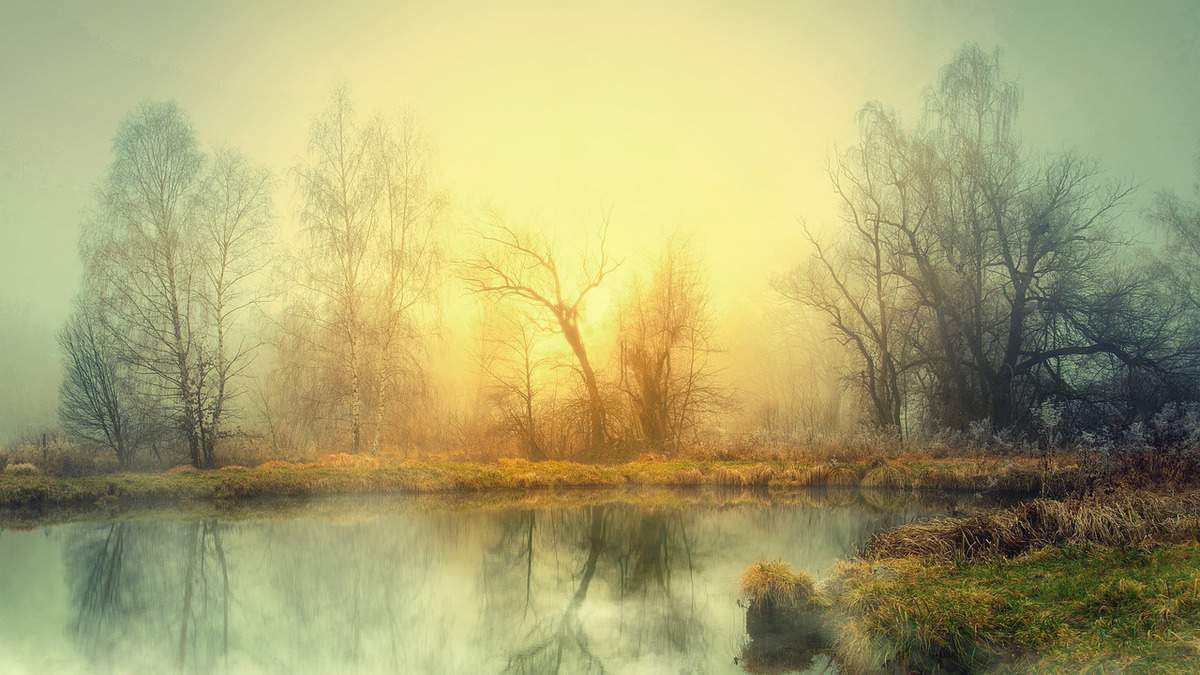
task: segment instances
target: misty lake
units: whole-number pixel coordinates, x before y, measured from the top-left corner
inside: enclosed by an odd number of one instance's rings
[[[747,639],[744,610],[737,605],[737,578],[745,567],[758,559],[780,558],[820,579],[875,531],[948,512],[962,504],[922,501],[915,496],[847,490],[783,494],[674,493],[633,500],[586,493],[540,504],[536,498],[512,503],[467,503],[455,498],[328,499],[273,507],[145,512],[104,520],[15,527],[0,530],[0,671],[7,673],[313,673],[456,672],[460,673],[629,672],[679,673],[742,672],[737,660]],[[820,655],[810,665],[817,671],[829,666]]]

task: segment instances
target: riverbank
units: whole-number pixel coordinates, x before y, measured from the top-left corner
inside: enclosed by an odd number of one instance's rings
[[[413,494],[546,489],[709,486],[747,488],[861,487],[895,489],[1017,493],[1022,494],[1057,493],[1073,482],[1077,471],[1071,463],[1048,466],[1034,459],[922,458],[852,462],[745,462],[650,459],[612,465],[506,460],[490,463],[423,461],[387,461],[372,457],[338,454],[313,463],[268,462],[253,468],[232,466],[210,471],[183,467],[160,473],[121,473],[75,478],[58,478],[35,475],[0,474],[0,508],[87,507],[139,504],[166,504],[199,500],[239,500],[263,497],[297,497],[348,494]]]
[[[860,557],[842,564],[820,588],[820,604],[829,608],[822,619],[836,625],[828,650],[846,672],[914,671],[1119,672],[1193,672],[1200,657],[1200,492],[1166,495],[1143,492],[1121,492],[1062,500],[1036,500],[981,514],[907,525],[873,537]]]

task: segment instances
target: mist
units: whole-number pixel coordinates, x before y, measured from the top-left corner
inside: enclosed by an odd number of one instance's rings
[[[286,364],[278,334],[298,291],[297,266],[315,260],[300,182],[316,121],[341,91],[363,124],[385,118],[419,131],[428,159],[425,179],[439,206],[431,237],[430,282],[420,302],[419,339],[405,347],[408,415],[474,417],[496,384],[481,367],[495,316],[529,309],[469,290],[458,267],[481,252],[480,235],[503,223],[574,263],[596,255],[599,236],[615,268],[578,309],[579,328],[601,381],[619,382],[620,323],[634,288],[650,284],[656,265],[674,246],[702,281],[712,370],[727,404],[705,415],[708,431],[753,433],[784,392],[802,386],[835,410],[839,430],[859,425],[861,392],[845,378],[857,368],[819,313],[790,303],[778,283],[812,262],[813,242],[840,242],[843,206],[828,178],[827,168],[859,141],[858,111],[877,100],[906,126],[918,123],[941,70],[967,42],[998,51],[1003,73],[1020,87],[1019,138],[1035,154],[1075,152],[1094,160],[1104,177],[1136,187],[1112,214],[1113,224],[1131,244],[1120,254],[1132,260],[1155,252],[1167,236],[1150,218],[1160,192],[1191,195],[1198,139],[1189,115],[1200,103],[1196,83],[1198,10],[1189,3],[1163,4],[1152,14],[1118,3],[1092,5],[1084,18],[1065,5],[911,3],[886,7],[764,5],[746,13],[719,6],[662,6],[649,13],[628,7],[536,6],[488,10],[473,6],[407,7],[361,4],[350,8],[213,5],[146,10],[134,4],[92,10],[53,4],[7,5],[1,76],[11,102],[0,113],[0,227],[5,239],[0,257],[4,387],[0,434],[7,441],[56,428],[63,361],[55,336],[86,288],[80,245],[101,210],[116,130],[143,106],[173,102],[206,160],[231,149],[266,176],[264,240],[245,290],[256,302],[230,329],[254,348],[237,378],[238,402],[231,404],[239,429],[261,440],[265,423],[254,393]],[[577,385],[559,361],[571,352],[550,327],[537,324],[548,390],[563,399]],[[344,401],[327,412],[342,445],[350,406]],[[423,445],[432,440],[395,431],[396,445]],[[871,35],[871,51],[856,46]]]

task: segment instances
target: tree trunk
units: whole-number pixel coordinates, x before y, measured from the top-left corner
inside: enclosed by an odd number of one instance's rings
[[[589,397],[589,449],[593,452],[599,452],[607,442],[604,418],[604,408],[594,372],[591,366],[577,327],[573,322],[566,320],[561,320],[562,330],[564,336],[578,360],[581,374]]]
[[[359,453],[361,441],[361,389],[355,338],[351,333],[350,340],[351,405],[351,425],[352,437],[351,452],[355,454]]]

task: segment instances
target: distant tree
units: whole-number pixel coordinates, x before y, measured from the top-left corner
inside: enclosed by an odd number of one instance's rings
[[[445,198],[430,185],[430,150],[410,115],[395,123],[384,119],[360,120],[346,91],[337,90],[329,107],[314,122],[307,154],[297,173],[304,202],[302,217],[307,233],[307,246],[300,265],[302,296],[293,302],[290,311],[305,319],[289,326],[303,330],[290,338],[306,343],[308,351],[321,355],[330,366],[324,379],[314,381],[326,397],[332,395],[348,406],[352,452],[362,449],[364,428],[374,428],[369,447],[374,451],[379,448],[386,413],[395,396],[400,375],[417,367],[423,311],[433,303],[439,252],[434,235],[445,205]]]
[[[303,306],[312,313],[311,322],[320,327],[317,338],[324,350],[329,352],[348,381],[351,451],[356,453],[362,448],[363,362],[368,330],[368,285],[373,277],[375,260],[370,254],[370,245],[376,234],[381,190],[375,158],[378,143],[376,129],[359,122],[347,93],[338,89],[330,106],[314,123],[305,160],[298,170],[299,184],[304,200],[302,220],[308,231],[308,249],[304,258],[304,284],[314,297],[313,303]]]
[[[493,321],[484,337],[482,369],[491,382],[492,398],[511,433],[520,439],[525,451],[531,459],[539,460],[547,458],[537,413],[544,374],[551,366],[551,359],[540,350],[541,332],[534,322],[522,314],[510,314]]]
[[[1176,291],[1186,298],[1195,310],[1200,310],[1200,153],[1196,158],[1196,183],[1194,187],[1195,197],[1192,201],[1172,192],[1162,192],[1156,196],[1152,216],[1167,235],[1167,269],[1172,275]]]
[[[847,221],[854,230],[851,246],[838,252],[829,251],[805,229],[805,233],[815,252],[811,266],[778,281],[775,288],[783,297],[817,311],[826,318],[836,341],[855,355],[860,370],[849,377],[870,404],[871,419],[877,427],[899,434],[901,430],[901,411],[905,396],[903,376],[913,364],[910,337],[903,322],[911,321],[911,315],[900,310],[904,299],[897,287],[896,277],[889,272],[890,256],[877,218],[866,219],[848,200],[852,199],[843,193]]]
[[[423,329],[423,310],[430,308],[438,280],[438,264],[441,259],[435,235],[446,205],[446,197],[432,188],[430,175],[431,151],[412,116],[406,114],[395,125],[380,121],[376,139],[377,167],[381,189],[380,222],[372,254],[378,256],[378,273],[372,295],[371,343],[376,357],[373,377],[375,381],[373,451],[379,450],[385,414],[402,374],[419,368],[418,349]]]
[[[90,247],[89,276],[97,286],[109,311],[103,316],[107,329],[120,345],[120,356],[151,382],[159,396],[172,408],[176,426],[187,442],[190,460],[198,467],[210,462],[204,455],[201,406],[207,365],[202,352],[199,241],[194,215],[202,180],[204,157],[196,146],[193,129],[175,104],[152,104],[144,106],[123,121],[114,143],[115,158],[104,187],[101,216]]]
[[[629,403],[639,440],[648,446],[662,451],[675,452],[694,434],[705,415],[717,412],[727,405],[729,397],[716,380],[717,368],[713,357],[717,349],[713,342],[713,326],[708,307],[708,292],[702,274],[684,246],[672,241],[660,259],[648,283],[635,285],[622,311],[619,326],[620,387]]]
[[[828,316],[834,331],[861,356],[863,388],[879,423],[897,424],[901,409],[920,394],[931,425],[965,429],[974,420],[987,419],[994,431],[1030,431],[1035,423],[1033,412],[1043,401],[1070,399],[1084,393],[1071,383],[1109,365],[1155,377],[1165,376],[1172,349],[1153,339],[1152,323],[1170,319],[1147,306],[1116,323],[1110,318],[1148,297],[1153,280],[1145,274],[1123,274],[1119,254],[1125,246],[1112,221],[1131,195],[1131,187],[1104,179],[1096,163],[1069,153],[1036,160],[1022,147],[1016,129],[1020,96],[1018,86],[1004,79],[998,57],[970,44],[944,69],[938,84],[928,95],[925,120],[913,130],[904,129],[894,114],[873,103],[860,112],[860,143],[840,157],[831,177],[845,209],[848,239],[836,253],[814,244],[817,284],[785,286],[785,293]],[[920,391],[905,388],[906,375],[921,386]]]
[[[271,219],[270,178],[266,169],[251,166],[242,156],[230,151],[219,151],[215,156],[203,186],[197,213],[203,250],[201,264],[206,284],[199,296],[211,341],[206,347],[210,355],[203,363],[212,371],[206,378],[211,384],[200,409],[207,417],[207,423],[202,425],[205,457],[211,462],[231,403],[241,392],[238,381],[250,364],[259,344],[259,338],[242,333],[235,343],[231,333],[243,313],[266,299],[259,286],[252,285],[253,277],[266,265],[262,250],[268,245]]]
[[[121,467],[127,467],[134,459],[139,441],[136,396],[131,374],[127,372],[107,334],[96,326],[95,320],[82,308],[77,308],[57,337],[63,353],[65,375],[60,387],[59,418],[63,428],[71,437],[113,451]]]
[[[85,238],[85,299],[115,345],[116,353],[170,411],[176,427],[186,441],[190,459],[195,466],[212,466],[228,405],[236,390],[233,381],[242,371],[253,348],[242,341],[235,349],[229,340],[238,317],[256,301],[247,280],[261,265],[259,250],[266,237],[270,198],[266,173],[230,152],[218,153],[211,164],[197,146],[190,123],[176,105],[146,104],[123,121],[114,142],[115,158],[101,192],[101,203],[95,223]]]
[[[489,232],[479,235],[486,248],[474,258],[463,262],[460,267],[460,275],[470,292],[518,299],[548,316],[575,356],[577,371],[587,392],[588,402],[588,438],[592,451],[598,451],[607,444],[605,405],[578,323],[584,301],[620,264],[609,259],[606,248],[607,228],[601,229],[598,255],[593,259],[583,261],[578,283],[569,289],[553,252],[547,243],[503,225],[498,225]]]

